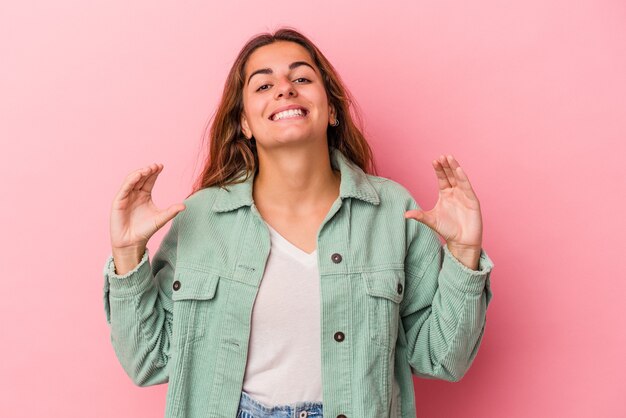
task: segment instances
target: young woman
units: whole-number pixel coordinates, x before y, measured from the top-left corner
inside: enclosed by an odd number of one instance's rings
[[[210,153],[193,193],[184,202],[160,211],[152,202],[151,191],[164,165],[156,163],[128,174],[113,202],[111,216],[112,253],[105,266],[104,306],[111,329],[111,340],[122,366],[138,386],[169,382],[165,417],[337,417],[416,417],[412,375],[458,381],[471,365],[483,337],[486,310],[491,297],[489,277],[493,264],[483,250],[480,204],[464,171],[452,156],[441,156],[432,162],[439,186],[439,200],[431,211],[422,211],[406,189],[396,182],[374,175],[371,150],[353,119],[350,96],[331,64],[310,40],[291,28],[254,37],[241,50],[226,80],[223,96],[210,130]],[[174,219],[151,263],[146,245],[151,235]],[[437,234],[447,242],[442,247]]]

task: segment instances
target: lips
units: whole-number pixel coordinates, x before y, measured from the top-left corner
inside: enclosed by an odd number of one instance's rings
[[[276,109],[270,114],[269,119],[273,121],[274,116],[278,113],[289,110],[293,110],[298,109],[302,111],[303,111],[305,117],[309,113],[308,109],[302,106],[298,105],[290,105],[286,106],[280,107]]]

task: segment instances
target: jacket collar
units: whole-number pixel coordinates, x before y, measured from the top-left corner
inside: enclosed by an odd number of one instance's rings
[[[378,205],[380,201],[378,194],[363,171],[340,152],[337,148],[330,147],[330,158],[332,167],[339,169],[341,174],[340,187],[340,197],[342,200],[346,198],[356,198],[375,205]],[[253,202],[252,191],[254,176],[254,172],[248,179],[242,182],[226,186],[227,188],[219,188],[217,197],[211,210],[218,212],[223,212],[233,210],[245,205],[250,206]],[[238,178],[243,178],[245,174],[240,177]]]

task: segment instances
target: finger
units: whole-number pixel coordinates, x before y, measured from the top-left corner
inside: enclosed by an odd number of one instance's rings
[[[439,161],[443,167],[443,169],[451,186],[455,187],[457,183],[452,169],[449,164],[447,158],[443,155],[439,156]]]
[[[434,159],[432,163],[435,170],[435,173],[437,177],[439,189],[443,189],[451,187],[451,186],[445,173],[443,167],[439,161]]]
[[[452,155],[448,156],[448,161],[452,169],[456,179],[458,187],[468,194],[468,196],[475,196],[475,194],[468,177],[458,162]]]
[[[149,193],[151,192],[158,176],[162,170],[163,169],[163,165],[161,164],[157,164],[157,166],[155,170],[152,174],[148,176],[145,182],[141,188],[145,191]]]
[[[159,214],[155,220],[157,229],[159,229],[169,222],[172,219],[180,212],[186,209],[186,205],[182,204],[176,204],[171,206],[167,209]]]
[[[405,212],[405,218],[410,218],[425,224],[434,230],[435,229],[436,221],[435,217],[432,211],[414,210],[410,210]]]
[[[154,173],[158,168],[158,166],[157,165],[153,163],[147,167],[147,170],[142,177],[137,183],[134,188],[135,190],[140,191],[144,188],[144,185],[148,180]]]
[[[142,168],[135,171],[129,174],[122,185],[116,196],[116,200],[122,200],[127,197],[134,188],[138,181],[140,181],[143,176],[143,172],[145,172],[146,168]]]
[[[150,168],[150,166],[146,166],[139,168],[131,172],[127,175],[126,180],[130,180],[132,177],[136,176],[136,173],[140,173],[141,174],[147,172]]]

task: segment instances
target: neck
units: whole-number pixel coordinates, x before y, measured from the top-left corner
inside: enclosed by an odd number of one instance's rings
[[[253,197],[255,202],[296,213],[304,213],[336,199],[339,194],[340,176],[339,172],[332,169],[328,148],[325,142],[320,141],[315,144],[300,144],[296,146],[288,146],[275,147],[270,150],[266,150],[257,148],[259,160],[259,169],[253,183]]]

